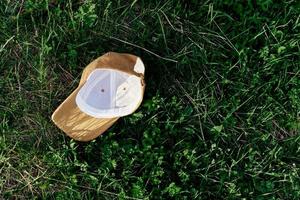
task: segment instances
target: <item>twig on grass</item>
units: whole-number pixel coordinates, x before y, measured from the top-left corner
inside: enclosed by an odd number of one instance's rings
[[[153,55],[161,59],[176,63],[179,61],[173,59],[164,57],[157,54],[143,47],[133,43],[123,40],[113,36],[110,36],[102,34],[100,35],[103,36],[107,37],[111,39],[113,39],[126,44],[133,46],[147,52],[148,53]],[[97,33],[93,31],[92,31],[93,33],[98,34],[100,33]]]

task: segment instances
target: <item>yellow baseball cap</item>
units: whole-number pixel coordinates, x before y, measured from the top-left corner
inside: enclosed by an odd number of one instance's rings
[[[52,121],[63,131],[72,138],[79,141],[88,141],[92,140],[104,132],[116,122],[119,118],[133,113],[140,105],[142,101],[145,87],[144,76],[145,67],[142,61],[139,57],[129,54],[109,52],[93,61],[84,69],[78,86],[57,108],[52,115]]]

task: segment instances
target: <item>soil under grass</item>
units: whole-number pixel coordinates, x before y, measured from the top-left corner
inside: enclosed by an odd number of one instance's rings
[[[194,1],[177,0],[161,1],[60,0],[1,0],[0,6],[0,199],[196,199],[300,199],[300,5],[298,1],[275,1],[271,0],[241,1],[222,0]],[[123,118],[98,139],[88,143],[76,142],[67,137],[51,122],[50,117],[55,108],[76,88],[83,68],[92,60],[109,51],[126,52],[141,56],[146,66],[146,90],[143,104],[134,114]]]

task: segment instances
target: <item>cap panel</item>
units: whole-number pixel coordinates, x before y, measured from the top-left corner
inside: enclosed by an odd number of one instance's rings
[[[84,70],[81,77],[80,84],[83,84],[88,77],[90,73],[94,70],[98,68],[105,68],[119,70],[132,75],[135,75],[140,77],[140,73],[139,73],[134,70],[138,57],[130,54],[118,53],[113,52],[109,52],[91,62]]]
[[[76,96],[75,100],[77,105],[81,111],[93,117],[98,118],[105,118],[120,117],[128,115],[132,113],[136,110],[136,106],[142,99],[144,90],[139,77],[121,72],[117,70],[111,69],[106,69],[96,68],[90,75],[87,80],[82,86]],[[120,80],[117,80],[119,76]]]

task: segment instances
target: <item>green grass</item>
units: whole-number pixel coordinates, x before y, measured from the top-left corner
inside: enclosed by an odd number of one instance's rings
[[[193,1],[176,0],[158,1],[60,0],[1,0],[0,6],[0,199],[152,199],[300,199],[300,4],[297,0],[283,1],[268,0],[246,1],[223,0]],[[146,66],[146,90],[143,103],[135,114],[123,118],[103,135],[92,142],[82,143],[70,140],[51,122],[50,117],[55,108],[65,99],[78,84],[82,69],[92,60],[108,51],[127,52],[141,56]]]

